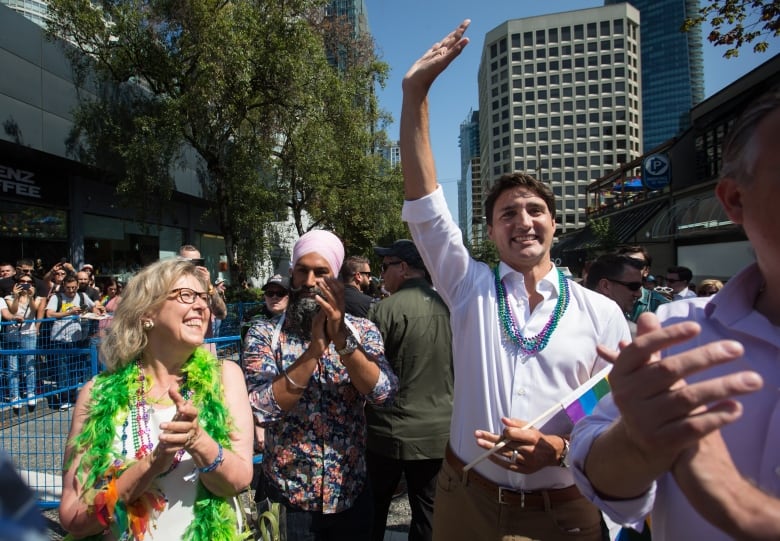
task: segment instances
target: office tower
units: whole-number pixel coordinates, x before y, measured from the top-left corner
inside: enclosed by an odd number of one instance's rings
[[[0,0],[0,4],[4,5],[20,14],[29,20],[41,27],[45,28],[48,20],[48,8],[46,0]]]
[[[639,157],[642,148],[639,13],[632,5],[621,4],[506,21],[486,34],[479,71],[481,173],[486,191],[500,175],[515,171],[525,171],[549,183],[557,198],[557,220],[559,233],[586,225],[587,184],[608,172]]]
[[[461,159],[461,174],[458,184],[458,221],[465,240],[468,245],[474,245],[479,244],[483,241],[484,213],[482,209],[482,189],[479,171],[480,162],[479,131],[479,111],[471,110],[460,126],[459,142]]]
[[[383,156],[389,163],[392,168],[400,167],[400,148],[398,140],[391,141],[387,141],[386,145],[380,147],[378,150],[381,156]]]
[[[699,0],[627,0],[640,11],[643,119],[643,131],[644,151],[649,151],[688,128],[690,124],[689,111],[704,98],[704,76],[701,25],[686,33],[679,31],[685,19],[698,14]],[[618,0],[605,0],[605,5],[619,4]]]

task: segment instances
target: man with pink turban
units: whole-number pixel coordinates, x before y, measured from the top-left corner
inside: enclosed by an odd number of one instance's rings
[[[294,245],[288,308],[285,312],[270,319],[257,321],[246,334],[244,349],[245,369],[253,413],[265,429],[265,446],[262,483],[269,500],[285,505],[288,541],[332,539],[363,541],[370,536],[372,505],[368,489],[365,460],[366,440],[365,403],[380,405],[392,400],[399,382],[386,360],[381,336],[373,322],[346,314],[344,308],[344,285],[336,278],[344,257],[344,244],[332,233],[316,229],[303,235]]]

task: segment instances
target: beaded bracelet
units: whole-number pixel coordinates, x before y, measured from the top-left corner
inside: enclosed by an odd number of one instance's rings
[[[308,387],[297,384],[289,375],[286,369],[285,370],[284,368],[283,373],[288,382],[295,388],[300,390],[304,390]]]
[[[221,444],[218,444],[218,453],[216,457],[212,463],[204,467],[198,468],[198,471],[203,474],[212,472],[218,468],[222,464],[224,460],[223,453],[223,448]]]

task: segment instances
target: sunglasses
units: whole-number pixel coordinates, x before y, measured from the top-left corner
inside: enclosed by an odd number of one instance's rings
[[[606,278],[612,282],[617,283],[626,287],[632,291],[638,291],[642,286],[642,282],[627,282],[615,279]]]
[[[404,261],[400,260],[399,260],[397,261],[385,262],[381,263],[380,268],[383,273],[387,271],[391,266],[400,264]]]
[[[273,298],[283,298],[287,296],[287,293],[282,291],[267,291],[264,293],[266,297]]]

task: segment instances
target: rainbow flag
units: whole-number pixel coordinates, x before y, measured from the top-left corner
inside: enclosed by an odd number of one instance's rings
[[[565,413],[574,424],[586,416],[591,414],[599,400],[609,393],[610,387],[606,375],[602,377],[600,372],[599,374],[578,388],[576,391],[583,393],[579,396],[574,398],[569,404],[563,403]],[[595,383],[590,383],[595,379]]]

